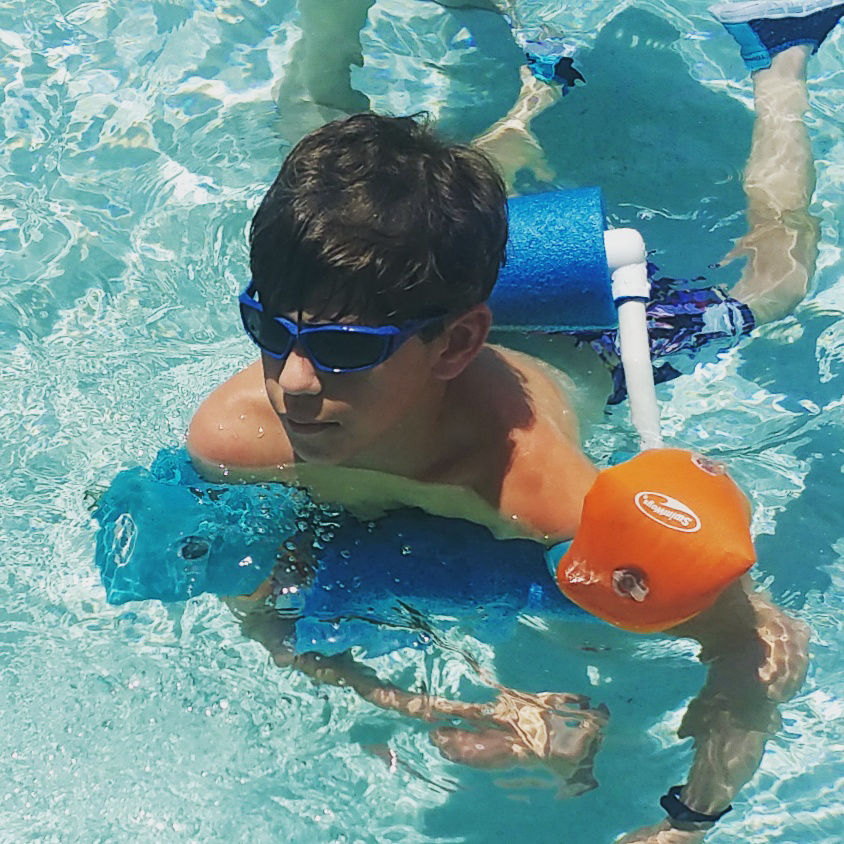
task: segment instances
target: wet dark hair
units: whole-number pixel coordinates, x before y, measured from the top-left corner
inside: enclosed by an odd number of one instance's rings
[[[260,300],[271,313],[309,312],[326,319],[350,315],[378,324],[463,312],[488,298],[504,260],[507,235],[507,206],[504,182],[486,155],[470,146],[446,143],[437,138],[425,120],[418,117],[393,118],[363,113],[327,124],[304,137],[289,154],[252,220],[250,235],[250,267]]]

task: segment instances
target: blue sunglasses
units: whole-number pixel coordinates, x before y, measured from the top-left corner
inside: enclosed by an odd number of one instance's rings
[[[407,322],[401,325],[368,326],[333,323],[307,324],[297,323],[280,316],[269,316],[259,302],[253,298],[256,288],[253,281],[239,297],[240,313],[244,328],[249,337],[264,353],[277,360],[285,360],[297,342],[318,371],[331,373],[354,372],[374,368],[389,358],[407,340],[425,327],[442,320],[441,316]]]

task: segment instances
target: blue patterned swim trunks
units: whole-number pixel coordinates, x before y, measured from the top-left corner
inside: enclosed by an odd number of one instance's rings
[[[747,305],[731,297],[722,289],[715,287],[693,288],[693,284],[704,279],[681,280],[658,276],[658,268],[649,262],[648,271],[651,287],[651,299],[646,309],[655,382],[660,383],[677,377],[690,369],[704,347],[715,352],[734,346],[755,327],[754,316]],[[601,332],[578,332],[577,339],[589,343],[611,372],[613,379],[613,393],[607,403],[616,405],[626,397],[626,387],[620,357],[616,330]]]

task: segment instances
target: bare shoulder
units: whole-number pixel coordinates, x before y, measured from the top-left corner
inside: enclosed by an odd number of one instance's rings
[[[517,375],[520,387],[530,409],[530,416],[510,430],[511,450],[508,468],[504,476],[500,496],[500,508],[503,514],[531,526],[533,532],[554,539],[570,538],[576,531],[580,521],[583,498],[597,476],[597,469],[580,448],[578,419],[560,379],[555,378],[553,368],[531,356],[510,350],[496,349]]]
[[[507,349],[499,349],[511,365],[520,372],[523,382],[529,393],[538,418],[554,425],[561,435],[579,443],[580,431],[580,421],[570,394],[571,382],[566,374],[540,359],[524,352]]]
[[[235,472],[266,469],[290,461],[293,457],[291,448],[283,428],[266,395],[261,364],[259,360],[236,374],[219,386],[203,401],[191,420],[187,437],[187,447],[193,461],[205,476],[218,476],[222,467]]]

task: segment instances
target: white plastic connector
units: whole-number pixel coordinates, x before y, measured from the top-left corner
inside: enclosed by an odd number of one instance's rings
[[[626,265],[646,262],[646,256],[645,244],[641,235],[637,230],[629,228],[621,228],[619,229],[611,229],[604,232],[604,242],[608,265],[611,271]]]
[[[605,232],[604,237],[608,263],[612,278],[612,295],[618,306],[619,327],[618,338],[633,423],[639,433],[641,450],[662,446],[659,410],[655,390],[647,329],[645,305],[650,296],[645,245],[641,234],[633,229],[614,229]]]
[[[612,284],[612,297],[617,304],[622,299],[637,298],[648,301],[650,297],[650,285],[647,272],[647,263],[639,262],[617,268],[611,272]]]
[[[638,230],[626,228],[609,230],[604,233],[605,250],[612,279],[612,293],[614,300],[637,297],[647,300],[650,294],[650,285],[647,275],[647,259],[644,241]]]

